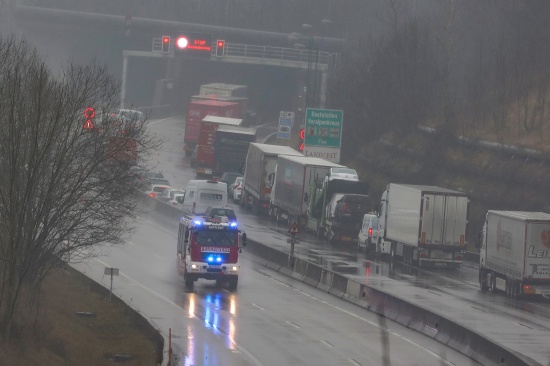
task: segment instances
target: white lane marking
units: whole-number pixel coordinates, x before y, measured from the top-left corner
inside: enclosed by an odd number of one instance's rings
[[[173,119],[175,117],[168,117],[170,118],[166,118],[158,120],[154,122],[148,123],[147,126],[151,126],[161,122],[165,122],[165,121]]]
[[[251,305],[261,310],[266,310],[266,309],[254,303],[251,304]]]
[[[362,366],[362,364],[357,361],[353,359],[348,359],[349,362],[356,366]]]
[[[330,342],[325,340],[321,340],[322,343],[329,347],[334,348],[335,346],[331,343]]]
[[[270,277],[274,280],[289,287],[293,287],[297,291],[305,295],[310,297],[319,302],[342,312],[353,317],[358,319],[370,325],[383,330],[387,332],[393,336],[402,340],[427,353],[431,356],[439,360],[444,365],[455,366],[455,364],[443,358],[436,353],[425,347],[395,332],[388,329],[384,329],[378,324],[342,308],[336,305],[333,305],[312,295],[308,294],[301,290],[291,285],[278,280],[271,276]]]
[[[177,308],[180,311],[182,307],[167,298],[152,290],[122,272],[119,272],[119,275],[122,276],[132,283],[134,283],[146,291],[163,300],[172,306]],[[258,359],[249,351],[244,347],[237,342],[233,337],[227,336],[232,343],[237,348],[251,359],[255,365],[260,366],[264,366],[264,364]],[[94,258],[94,260],[107,267],[111,267],[108,263],[104,262],[100,259]],[[196,320],[202,320],[197,317],[193,316]]]
[[[294,323],[290,321],[286,321],[287,324],[292,326],[297,329],[301,329],[301,327],[295,323]]]

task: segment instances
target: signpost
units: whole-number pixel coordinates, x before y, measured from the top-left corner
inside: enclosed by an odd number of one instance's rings
[[[343,111],[339,110],[333,110],[310,108],[306,108],[304,148],[304,156],[311,156],[320,157],[339,164],[340,158],[340,152],[342,135],[343,117]]]
[[[110,275],[110,298],[109,296],[110,302],[112,297],[113,280],[113,276],[118,276],[119,274],[119,269],[117,268],[110,268],[106,267],[104,270],[104,275]]]
[[[294,118],[294,112],[282,111],[280,113],[278,130],[277,137],[281,139],[290,139],[293,124]]]
[[[291,260],[291,259],[294,255],[294,246],[298,241],[295,237],[296,234],[299,234],[299,229],[296,223],[295,221],[291,226],[288,231],[289,234],[291,234],[291,238],[286,241],[291,244],[291,247],[289,259],[289,264]]]

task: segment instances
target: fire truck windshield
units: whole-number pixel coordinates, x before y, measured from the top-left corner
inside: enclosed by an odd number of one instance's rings
[[[214,231],[206,230],[202,230],[194,233],[194,239],[195,243],[201,246],[219,246],[228,247],[235,246],[237,241],[238,235],[237,231],[222,231],[218,230]]]

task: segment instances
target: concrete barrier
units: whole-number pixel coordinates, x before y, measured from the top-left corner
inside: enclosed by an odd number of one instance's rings
[[[314,287],[318,287],[317,286],[320,281],[322,274],[323,270],[321,267],[308,262],[307,264],[306,273],[304,280],[304,282]]]
[[[330,287],[329,293],[333,295],[341,298],[345,295],[347,287],[348,282],[348,278],[340,274],[334,273],[333,272],[332,278],[331,289]]]
[[[326,269],[322,269],[320,280],[317,286],[317,288],[322,290],[328,293],[330,289],[332,284],[332,280],[333,272],[330,271]]]

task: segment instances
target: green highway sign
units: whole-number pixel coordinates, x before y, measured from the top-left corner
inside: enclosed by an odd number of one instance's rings
[[[328,110],[324,109],[306,108],[305,133],[304,144],[308,146],[341,147],[341,142],[343,119],[343,111],[339,110]]]

